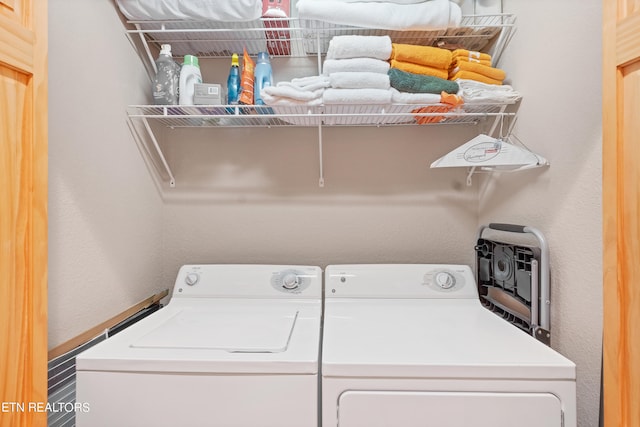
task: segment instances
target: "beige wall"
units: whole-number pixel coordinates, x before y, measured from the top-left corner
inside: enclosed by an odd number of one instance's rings
[[[165,130],[158,135],[176,176],[177,187],[158,193],[125,123],[126,105],[147,102],[145,73],[125,37],[110,0],[50,0],[50,311],[50,347],[69,338],[156,291],[172,286],[178,266],[191,262],[328,264],[354,262],[433,262],[472,263],[477,226],[489,222],[510,222],[535,226],[544,232],[551,244],[553,346],[578,363],[579,426],[590,427],[597,424],[601,329],[600,0],[562,2],[513,0],[505,2],[506,11],[516,13],[519,27],[500,64],[524,96],[516,129],[517,137],[551,161],[551,168],[501,176],[475,177],[473,187],[465,186],[465,170],[428,169],[431,162],[474,136],[474,128],[462,126],[324,129],[324,162],[325,188],[318,188],[317,129],[251,129]],[[223,59],[202,69],[206,82],[224,82],[228,65]],[[281,63],[274,65],[276,81],[291,78]]]
[[[103,0],[78,1],[72,0],[49,0],[49,236],[49,348],[53,347],[96,325],[163,288],[159,272],[161,257],[162,204],[126,123],[125,105],[146,99],[144,69],[124,35],[121,23],[111,2]]]
[[[549,159],[551,166],[545,170],[533,170],[515,174],[504,174],[486,181],[481,185],[480,222],[512,222],[538,227],[549,241],[551,255],[552,345],[578,364],[578,405],[579,427],[589,427],[598,425],[600,365],[602,325],[601,126],[601,0],[541,1],[512,0],[505,2],[506,12],[515,13],[518,19],[517,32],[505,53],[502,65],[512,78],[514,85],[524,96],[514,133],[530,148]]]
[[[464,171],[430,170],[429,163],[469,137],[465,130],[448,127],[431,128],[372,128],[328,129],[324,131],[324,188],[318,187],[318,162],[317,129],[245,129],[198,131],[172,131],[180,142],[168,145],[167,154],[176,175],[177,187],[166,192],[164,232],[166,252],[164,258],[165,280],[173,278],[180,264],[193,261],[243,263],[267,262],[327,265],[331,263],[369,262],[472,262],[476,218],[477,190],[464,185]]]

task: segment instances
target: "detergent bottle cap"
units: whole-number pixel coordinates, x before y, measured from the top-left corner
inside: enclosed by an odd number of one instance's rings
[[[192,65],[196,67],[199,67],[198,59],[196,56],[190,55],[185,55],[183,65]]]
[[[239,59],[238,54],[234,53],[232,56],[232,61],[231,65],[234,66],[239,66]]]
[[[172,56],[171,49],[171,45],[169,44],[162,44],[161,47],[160,55],[163,55]]]
[[[269,60],[269,56],[267,52],[259,52],[257,58],[258,62],[270,62]]]

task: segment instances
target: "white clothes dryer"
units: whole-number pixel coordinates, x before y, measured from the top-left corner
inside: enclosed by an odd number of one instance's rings
[[[316,427],[318,423],[318,382],[322,294],[322,272],[319,267],[275,265],[185,265],[179,271],[170,301],[167,306],[112,337],[77,356],[77,401],[88,405],[87,411],[77,413],[77,427],[111,426],[144,427],[176,426],[273,427]]]
[[[458,265],[416,265],[332,265],[325,268],[325,304],[322,355],[322,427],[329,427],[515,427],[576,427],[576,371],[574,363],[481,306],[471,268]]]

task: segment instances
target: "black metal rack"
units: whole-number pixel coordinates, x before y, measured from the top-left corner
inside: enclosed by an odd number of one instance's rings
[[[518,225],[493,223],[480,228],[475,248],[476,254],[476,279],[481,302],[485,307],[546,344],[550,345],[550,295],[549,272],[549,252],[546,240],[540,231],[532,227]],[[536,237],[540,247],[515,244],[483,238],[482,234],[486,229],[514,233],[529,233]]]

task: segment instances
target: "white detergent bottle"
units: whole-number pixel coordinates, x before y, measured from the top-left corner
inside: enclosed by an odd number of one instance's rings
[[[196,83],[202,83],[202,78],[200,69],[198,63],[198,57],[191,55],[185,55],[183,64],[180,71],[179,88],[179,105],[194,105],[193,101]]]

